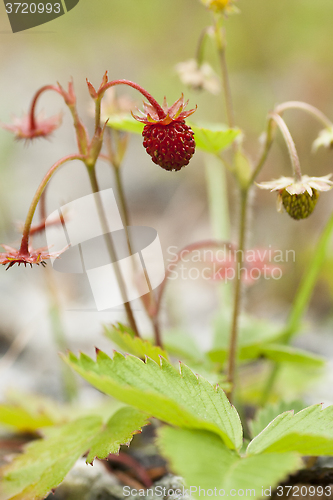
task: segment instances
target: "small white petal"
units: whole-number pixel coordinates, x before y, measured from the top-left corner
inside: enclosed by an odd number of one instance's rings
[[[304,184],[300,182],[299,183],[295,183],[287,187],[286,188],[287,192],[292,195],[296,194],[298,195],[304,193],[306,190],[306,188]]]

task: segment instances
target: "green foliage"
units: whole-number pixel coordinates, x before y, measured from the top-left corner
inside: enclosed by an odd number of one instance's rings
[[[124,407],[115,413],[109,420],[103,428],[95,437],[92,443],[86,462],[91,464],[95,458],[104,459],[111,453],[118,453],[120,446],[124,444],[129,445],[134,434],[141,431],[142,427],[147,424],[147,416],[134,408]]]
[[[258,349],[266,343],[275,342],[281,337],[281,330],[275,325],[270,322],[258,319],[248,315],[243,315],[240,317],[238,346],[239,348],[239,360],[246,360],[258,358]],[[229,337],[231,317],[231,312],[228,308],[224,308],[224,311],[218,315],[215,321],[215,335],[214,348],[208,354],[211,360],[222,364],[225,362],[229,347]]]
[[[203,127],[195,125],[191,123],[190,125],[195,135],[195,139],[197,148],[209,153],[216,154],[229,146],[235,139],[239,135],[240,131],[239,129],[229,129],[226,125],[220,124],[211,124],[208,126]],[[109,126],[115,129],[132,133],[142,134],[144,125],[136,120],[129,114],[115,114],[109,117],[108,126]]]
[[[263,345],[258,348],[258,354],[270,359],[279,363],[293,363],[302,365],[309,368],[319,368],[323,367],[325,362],[324,359],[319,356],[309,353],[300,349],[295,348],[288,345],[278,344],[269,344],[267,345]]]
[[[299,412],[295,416],[292,411],[283,413],[275,418],[249,445],[247,451],[248,456],[261,453],[272,453],[276,452],[281,453],[293,451],[306,455],[333,455],[333,405],[323,410],[321,404],[311,406]]]
[[[276,343],[284,338],[284,333],[281,329],[269,322],[261,320],[244,314],[240,319],[239,346],[238,356],[240,361],[245,361],[262,357],[281,363],[292,363],[306,366],[310,368],[321,368],[324,364],[324,359],[318,356],[296,348],[283,344]],[[228,342],[228,337],[230,329],[230,318],[224,313],[219,315],[216,321],[216,337],[215,348],[208,352],[208,356],[212,361],[223,365],[227,358],[229,346]]]
[[[113,114],[109,117],[108,126],[117,130],[123,131],[131,133],[142,134],[143,128],[144,128],[144,124],[134,119],[131,114],[123,113],[121,114]]]
[[[77,358],[71,353],[63,359],[71,366],[84,378],[98,389],[163,421],[180,427],[209,430],[218,434],[225,442],[228,447],[238,449],[242,446],[242,428],[239,417],[235,408],[231,406],[224,392],[218,387],[214,387],[205,379],[196,375],[184,364],[180,364],[180,371],[176,370],[169,362],[162,358],[160,366],[148,358],[145,362],[133,356],[125,357],[116,352],[113,359],[98,350],[96,362],[84,354]]]
[[[141,337],[134,336],[134,333],[127,327],[121,324],[120,324],[109,327],[105,326],[105,335],[109,338],[121,349],[126,353],[131,354],[143,359],[147,356],[159,363],[160,355],[167,359],[169,358],[166,351],[157,346],[152,345],[150,341],[139,338]]]
[[[290,402],[282,401],[276,404],[269,404],[264,407],[259,409],[256,414],[253,420],[249,421],[248,425],[251,432],[252,437],[257,435],[276,417],[280,414],[284,412],[292,410],[295,412],[301,411],[304,407],[304,404],[300,401],[296,401]]]
[[[208,432],[169,428],[159,429],[158,445],[163,455],[167,458],[175,472],[183,476],[188,487],[208,489],[225,490],[225,496],[239,496],[234,492],[230,493],[232,489],[239,490],[256,490],[242,495],[254,498],[262,498],[262,488],[273,487],[287,475],[301,467],[301,458],[295,453],[287,453],[281,454],[273,453],[242,458],[236,453],[228,449],[216,435]],[[196,496],[193,488],[192,493]]]
[[[232,144],[232,143],[240,133],[240,129],[228,129],[225,125],[221,124],[211,124],[202,127],[195,125],[191,123],[190,125],[193,130],[197,148],[209,153],[216,154],[220,152],[225,149]]]
[[[106,458],[108,454],[118,452],[120,444],[128,444],[134,433],[140,431],[141,427],[147,423],[147,417],[136,410],[129,408],[123,408],[116,413],[104,427],[102,418],[98,416],[84,417],[62,425],[43,429],[44,438],[34,441],[26,446],[25,452],[8,465],[0,468],[0,500],[38,500],[44,498],[48,492],[59,485],[78,459],[90,449],[87,461],[92,462],[96,456],[100,458]]]
[[[0,425],[3,426],[13,428],[20,432],[33,432],[40,428],[54,425],[55,422],[52,416],[48,415],[43,409],[31,412],[23,407],[11,404],[0,404]]]

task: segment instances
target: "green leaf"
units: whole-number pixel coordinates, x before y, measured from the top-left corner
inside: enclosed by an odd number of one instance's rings
[[[304,455],[310,455],[314,456],[323,455],[333,455],[333,405],[323,410],[321,404],[311,406],[301,411],[294,415],[292,411],[283,413],[277,417],[257,436],[250,443],[247,450],[247,455],[252,455],[260,453],[270,453],[275,452],[282,453],[291,451],[295,451]]]
[[[40,411],[32,412],[27,411],[26,409],[19,406],[12,405],[8,404],[0,404],[0,425],[13,428],[20,432],[33,432],[40,428],[54,425],[54,421],[42,408]]]
[[[187,362],[188,363],[200,363],[203,361],[204,355],[202,351],[199,348],[192,336],[180,331],[176,330],[170,330],[165,332],[164,341],[164,345],[167,351],[170,355]]]
[[[272,487],[272,489],[290,473],[301,467],[302,463],[300,457],[295,453],[257,455],[253,457],[242,458],[234,452],[226,448],[221,440],[215,435],[208,432],[179,429],[165,427],[158,430],[158,445],[162,453],[170,463],[174,472],[184,477],[187,487],[191,489],[190,494],[197,498],[203,497],[205,493],[198,494],[199,488],[205,490],[207,496],[214,496],[206,491],[215,489],[215,496],[226,496],[259,498],[263,497],[262,489]],[[219,491],[224,489],[224,493]],[[243,490],[242,494],[239,490]]]
[[[97,417],[87,417],[64,425],[60,427],[45,429],[45,439],[34,441],[26,447],[25,452],[19,456],[10,464],[0,469],[0,500],[7,500],[13,498],[17,500],[30,500],[44,498],[50,490],[58,486],[73,466],[78,458],[89,449],[91,441],[101,429],[101,419]]]
[[[299,364],[310,367],[319,368],[324,366],[325,360],[321,357],[307,352],[300,349],[295,348],[288,345],[276,344],[270,344],[261,346],[258,350],[258,354],[263,355],[268,358],[279,363],[285,362]]]
[[[87,461],[92,462],[95,457],[106,458],[108,454],[118,452],[120,445],[129,443],[134,433],[139,432],[142,426],[146,424],[147,417],[136,410],[129,408],[123,408],[112,417],[104,427],[102,418],[96,416],[86,417],[59,426],[44,429],[45,438],[34,441],[26,447],[24,453],[16,458],[10,464],[0,468],[0,500],[38,500],[44,498],[49,492],[60,484],[78,459],[90,449]]]
[[[201,127],[191,123],[190,125],[195,135],[195,139],[197,148],[207,152],[215,154],[221,151],[230,145],[240,133],[240,129],[229,129],[226,125],[220,124],[213,124],[206,127]],[[109,117],[108,126],[115,129],[131,133],[142,134],[144,124],[136,120],[129,114],[117,114]]]
[[[104,459],[111,453],[118,453],[120,446],[124,444],[129,445],[134,433],[141,432],[141,428],[147,424],[148,416],[133,408],[125,407],[115,413],[110,419],[103,430],[97,434],[91,446],[86,462],[91,464],[95,458]]]
[[[196,147],[206,152],[215,154],[218,153],[232,144],[232,143],[239,134],[241,130],[237,129],[228,129],[224,124],[219,124],[209,125],[209,127],[202,127],[195,125],[191,123],[190,125],[194,133],[194,138],[196,143]]]
[[[179,372],[169,362],[162,358],[160,365],[147,358],[146,363],[134,356],[125,357],[116,352],[113,359],[98,350],[96,362],[82,353],[79,359],[70,353],[62,358],[84,378],[98,389],[163,421],[181,427],[209,430],[218,434],[230,448],[240,448],[242,444],[242,426],[236,410],[229,402],[224,392],[218,387],[214,387],[206,380],[196,375],[185,365],[181,363]]]
[[[168,357],[167,352],[157,346],[152,345],[150,341],[139,338],[134,336],[133,332],[128,328],[120,324],[118,326],[114,325],[110,327],[105,327],[105,335],[109,338],[126,353],[131,354],[143,359],[147,356],[159,363],[160,355],[167,359]]]
[[[305,405],[300,401],[296,401],[290,402],[282,401],[276,404],[269,404],[264,407],[259,409],[255,415],[255,419],[251,420],[248,424],[251,432],[252,437],[257,435],[276,417],[280,414],[284,412],[292,410],[295,412],[301,411]]]
[[[115,129],[131,133],[143,134],[142,133],[144,127],[144,124],[134,119],[131,114],[123,113],[121,114],[114,114],[109,117],[108,126]]]

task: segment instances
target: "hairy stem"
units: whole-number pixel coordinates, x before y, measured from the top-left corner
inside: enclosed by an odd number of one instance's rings
[[[74,155],[69,155],[56,162],[49,170],[44,177],[39,186],[34,196],[30,206],[28,212],[25,222],[23,232],[21,243],[20,252],[25,255],[29,255],[29,240],[30,230],[33,218],[39,201],[49,181],[53,175],[61,166],[67,162],[74,160],[84,160],[84,155],[72,154]]]
[[[277,114],[281,114],[285,111],[289,109],[298,109],[302,110],[306,112],[316,119],[327,128],[333,128],[333,124],[331,120],[327,116],[314,106],[304,102],[298,101],[288,101],[277,106],[274,111]]]
[[[269,116],[272,118],[279,128],[283,136],[285,141],[288,148],[289,154],[293,169],[294,176],[296,181],[301,181],[302,177],[301,169],[299,160],[295,144],[287,126],[281,116],[275,113],[271,113]]]
[[[106,90],[114,86],[119,85],[123,85],[121,84],[127,85],[139,91],[150,103],[154,108],[158,114],[159,118],[162,119],[166,117],[166,114],[162,108],[154,98],[143,88],[139,85],[135,83],[128,80],[120,79],[121,80],[116,80],[109,82],[100,88],[98,92],[98,97],[103,97]]]
[[[30,127],[33,131],[36,127],[35,116],[37,102],[42,93],[46,92],[44,91],[52,90],[58,93],[58,94],[62,94],[61,93],[58,87],[53,85],[46,85],[39,89],[34,96],[31,105],[29,113],[30,125]]]

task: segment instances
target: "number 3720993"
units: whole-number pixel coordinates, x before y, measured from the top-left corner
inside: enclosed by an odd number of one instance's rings
[[[39,14],[45,13],[49,14],[54,13],[56,14],[61,13],[61,4],[59,3],[51,4],[53,3],[29,3],[9,2],[5,4],[7,14],[34,14],[41,13]]]

